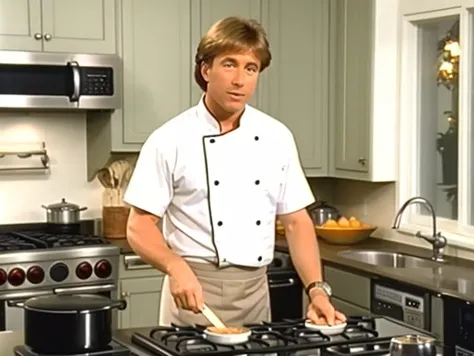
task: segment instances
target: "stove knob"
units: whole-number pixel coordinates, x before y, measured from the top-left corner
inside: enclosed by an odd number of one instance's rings
[[[6,283],[6,282],[8,278],[7,279],[7,274],[5,270],[1,269],[0,270],[0,286]]]
[[[29,282],[33,284],[37,284],[41,283],[44,279],[45,275],[44,270],[39,266],[33,266],[28,269],[27,274],[27,278]]]
[[[8,281],[11,285],[16,286],[20,286],[25,280],[25,273],[22,269],[18,268],[14,268],[9,272],[8,277]]]
[[[94,270],[96,275],[100,278],[109,278],[112,272],[112,267],[110,263],[106,260],[101,260],[95,265],[95,269]]]
[[[91,265],[87,262],[83,262],[78,265],[76,269],[76,274],[79,279],[84,280],[88,278],[92,275],[93,270]]]
[[[51,267],[50,271],[50,275],[52,279],[56,282],[61,282],[65,280],[68,277],[69,273],[68,267],[63,263],[57,263]]]

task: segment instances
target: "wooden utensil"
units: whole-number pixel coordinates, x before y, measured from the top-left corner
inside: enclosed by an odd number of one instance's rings
[[[202,313],[208,320],[212,325],[219,329],[224,329],[227,327],[223,323],[215,314],[210,308],[209,309],[205,303],[203,306]]]

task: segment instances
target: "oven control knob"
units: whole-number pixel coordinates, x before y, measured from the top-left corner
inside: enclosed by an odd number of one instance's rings
[[[22,269],[18,268],[14,268],[9,272],[8,277],[8,281],[11,285],[16,286],[20,286],[25,280],[25,273]]]
[[[33,266],[28,269],[27,274],[27,279],[30,283],[34,284],[38,284],[42,282],[44,280],[45,274],[43,269],[39,266]]]
[[[112,273],[112,267],[110,263],[106,260],[102,260],[98,262],[97,263],[94,270],[96,275],[100,278],[109,278]]]
[[[6,282],[8,278],[7,279],[7,274],[5,270],[1,269],[0,270],[0,286],[1,286],[6,283]]]
[[[56,282],[61,282],[65,280],[68,277],[69,273],[68,267],[63,263],[56,263],[51,267],[50,271],[50,275],[52,279]]]
[[[84,280],[88,278],[92,275],[93,270],[91,264],[87,262],[83,262],[79,264],[76,269],[76,274],[79,279]]]

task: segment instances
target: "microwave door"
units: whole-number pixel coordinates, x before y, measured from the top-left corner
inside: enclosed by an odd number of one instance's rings
[[[80,79],[80,69],[76,62],[64,63],[65,64],[31,63],[0,63],[0,108],[26,108],[49,109],[59,108],[70,109],[74,109],[79,107]]]

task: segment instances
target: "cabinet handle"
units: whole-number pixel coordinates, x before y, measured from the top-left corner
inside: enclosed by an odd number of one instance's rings
[[[41,33],[35,33],[34,38],[37,40],[41,40],[43,36],[42,35]]]
[[[362,165],[366,165],[367,161],[366,158],[362,157],[361,156],[358,160],[358,162]]]
[[[122,292],[122,294],[121,294],[123,298],[125,298],[130,296],[130,293],[128,292]]]
[[[44,37],[46,41],[50,41],[52,39],[52,35],[48,33],[47,32],[44,36]]]

